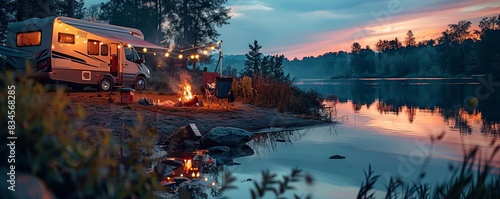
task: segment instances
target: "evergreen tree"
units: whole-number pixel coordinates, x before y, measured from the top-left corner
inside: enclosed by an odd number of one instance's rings
[[[242,72],[242,76],[247,76],[251,77],[256,74],[260,74],[261,72],[261,68],[260,68],[262,61],[262,53],[259,52],[262,47],[263,46],[259,45],[257,40],[255,40],[253,44],[254,45],[249,44],[250,51],[249,52],[245,54],[246,59],[244,65],[245,66]]]
[[[290,80],[289,75],[285,76],[284,73],[284,59],[285,59],[284,55],[274,55],[273,57],[272,55],[274,61],[272,69],[272,78],[278,81],[288,81]]]
[[[405,38],[405,43],[406,47],[416,46],[416,41],[414,35],[411,30],[409,30],[406,35],[407,35],[406,40]]]

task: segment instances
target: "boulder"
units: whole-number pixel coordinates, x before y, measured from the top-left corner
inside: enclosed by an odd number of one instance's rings
[[[217,160],[217,165],[224,165],[229,166],[234,165],[239,165],[233,161],[233,160],[237,158],[254,155],[256,153],[255,152],[251,147],[247,145],[243,145],[243,146],[236,148],[232,148],[227,152],[219,154],[217,153],[209,153],[211,157]]]
[[[213,146],[215,147],[210,147],[206,149],[211,154],[224,154],[230,151],[230,148],[226,146]]]
[[[232,148],[239,147],[244,145],[253,138],[253,133],[242,129],[231,127],[216,127],[212,129],[200,139],[203,147],[206,148],[216,146],[226,146]]]

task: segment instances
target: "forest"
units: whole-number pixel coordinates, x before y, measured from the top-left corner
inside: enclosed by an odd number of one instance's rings
[[[500,14],[499,16],[485,17],[480,21],[478,26],[479,30],[471,30],[471,21],[460,21],[456,24],[449,24],[447,29],[438,38],[417,42],[411,30],[408,31],[403,41],[396,38],[392,40],[379,40],[373,49],[368,45],[363,49],[358,42],[354,42],[351,48],[351,52],[342,51],[338,52],[329,52],[317,57],[305,57],[301,60],[296,58],[285,62],[285,68],[293,77],[304,78],[350,78],[373,77],[468,77],[472,75],[493,74],[500,74],[500,38]]]

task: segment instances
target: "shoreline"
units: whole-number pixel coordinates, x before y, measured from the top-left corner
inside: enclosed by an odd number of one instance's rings
[[[237,101],[231,104],[229,110],[221,109],[215,110],[216,106],[213,104],[209,107],[182,107],[160,106],[146,106],[136,103],[142,98],[148,98],[155,102],[173,101],[177,99],[177,95],[166,95],[161,93],[151,92],[136,92],[134,95],[134,103],[126,104],[120,104],[120,94],[118,91],[106,92],[71,92],[67,91],[66,96],[73,106],[69,108],[69,112],[75,113],[77,106],[81,106],[86,113],[86,117],[80,124],[85,130],[91,134],[98,134],[101,132],[116,134],[133,127],[140,123],[140,118],[142,118],[142,124],[145,129],[150,128],[154,128],[159,135],[158,139],[164,138],[179,128],[188,125],[192,123],[196,125],[203,136],[206,133],[211,129],[217,126],[240,128],[252,132],[261,132],[267,129],[281,129],[283,130],[294,129],[326,123],[325,121],[303,118],[293,115],[278,112],[272,109],[258,107],[250,104],[245,104]],[[205,102],[200,95],[199,100]]]

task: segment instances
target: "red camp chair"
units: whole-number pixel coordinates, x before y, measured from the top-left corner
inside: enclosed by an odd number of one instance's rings
[[[209,103],[209,104],[213,101],[216,88],[216,78],[218,74],[217,72],[204,72],[202,73],[203,79],[203,84],[202,88],[204,97]]]

